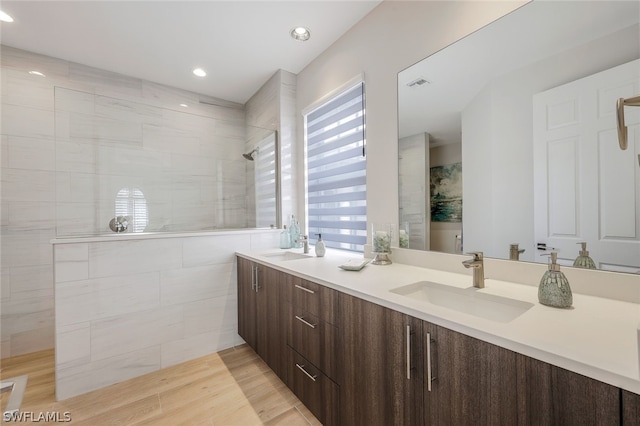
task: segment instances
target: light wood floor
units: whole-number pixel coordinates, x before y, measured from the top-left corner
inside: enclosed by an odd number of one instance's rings
[[[268,425],[320,425],[318,421],[287,387],[246,344],[213,354],[59,402],[55,402],[54,383],[54,350],[49,350],[0,360],[0,378],[6,379],[28,373],[27,387],[21,408],[21,412],[69,412],[74,425],[217,425],[233,426]],[[0,395],[3,411],[7,401],[7,392]]]

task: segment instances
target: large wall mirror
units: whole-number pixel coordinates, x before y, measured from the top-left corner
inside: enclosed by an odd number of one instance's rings
[[[636,1],[583,1],[559,2],[533,1],[405,70],[398,74],[400,245],[412,249],[458,252],[483,251],[487,257],[547,262],[542,255],[552,249],[558,252],[559,263],[572,266],[584,242],[598,269],[635,273],[640,271],[640,107],[626,106],[623,114],[628,128],[628,148],[623,150],[618,146],[616,123],[616,100],[640,95],[640,3]]]

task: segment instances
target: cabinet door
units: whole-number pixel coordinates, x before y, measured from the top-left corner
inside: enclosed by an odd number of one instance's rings
[[[238,304],[238,333],[245,341],[250,346],[256,351],[257,347],[256,312],[256,294],[254,284],[255,277],[254,272],[254,263],[241,257],[237,257]]]
[[[517,358],[518,370],[518,416],[520,425],[555,425],[559,424],[574,425],[620,425],[620,392],[618,388],[543,362],[519,354]]]
[[[412,425],[423,424],[422,405],[422,395],[423,387],[421,363],[417,362],[422,356],[422,321],[363,300],[340,293],[339,309],[340,315],[339,319],[341,336],[340,359],[338,366],[338,382],[340,390],[341,425]]]
[[[624,426],[640,426],[640,395],[632,393],[626,390],[622,390],[622,411],[623,415],[622,424]]]
[[[257,347],[256,352],[282,380],[286,382],[287,363],[285,350],[286,346],[286,317],[288,310],[283,294],[286,286],[282,280],[286,280],[284,273],[258,264],[257,282],[256,305]]]
[[[516,391],[516,354],[505,349],[447,329],[425,323],[425,361],[428,369],[425,373],[425,405],[427,424],[440,425],[513,425],[517,423]],[[429,391],[429,378],[433,379]]]

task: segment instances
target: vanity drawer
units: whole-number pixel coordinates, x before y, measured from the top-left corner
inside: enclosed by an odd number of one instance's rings
[[[299,353],[321,369],[325,374],[334,379],[336,378],[336,351],[337,347],[336,340],[337,331],[336,327],[326,322],[321,320],[316,316],[301,310],[295,306],[291,306],[289,323],[290,327],[288,335],[289,339],[288,344]]]
[[[313,364],[294,350],[289,347],[289,378],[292,390],[295,394],[323,425],[337,425],[339,413],[339,389],[338,385],[325,375]]]
[[[338,298],[335,291],[318,284],[304,280],[298,277],[288,276],[290,301],[294,306],[302,310],[318,317],[324,321],[334,324],[336,306]]]

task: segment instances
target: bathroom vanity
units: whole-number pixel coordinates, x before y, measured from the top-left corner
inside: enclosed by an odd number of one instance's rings
[[[576,293],[573,309],[556,309],[537,304],[537,287],[487,278],[485,289],[472,289],[470,276],[461,265],[459,273],[395,263],[388,266],[367,265],[361,272],[347,272],[337,267],[354,255],[333,251],[324,258],[308,257],[279,250],[260,252],[238,252],[238,289],[239,335],[245,339],[323,424],[363,425],[384,424],[555,424],[640,425],[640,387],[638,345],[640,304]],[[479,309],[450,303],[468,297]]]

